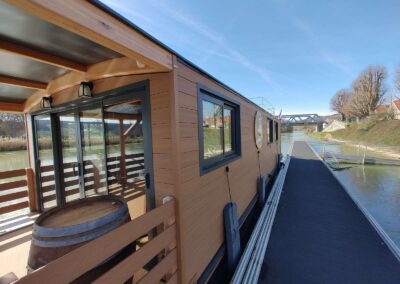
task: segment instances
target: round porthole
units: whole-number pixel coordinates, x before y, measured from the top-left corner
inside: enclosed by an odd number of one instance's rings
[[[259,149],[262,147],[263,143],[263,126],[262,119],[263,121],[262,115],[260,111],[257,111],[255,117],[255,134],[254,132],[255,137],[255,141],[257,149]]]

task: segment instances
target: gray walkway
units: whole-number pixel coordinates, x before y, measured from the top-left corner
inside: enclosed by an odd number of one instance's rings
[[[295,142],[291,161],[270,238],[260,277],[260,283],[386,283],[400,283],[400,263],[388,248],[375,230],[330,172],[315,155],[305,142]]]

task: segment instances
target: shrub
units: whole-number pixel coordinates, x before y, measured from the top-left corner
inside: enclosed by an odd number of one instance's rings
[[[378,115],[372,115],[367,118],[362,120],[358,125],[358,130],[362,130],[367,131],[376,125],[378,122],[380,120]]]
[[[0,152],[15,151],[22,150],[26,150],[27,147],[26,140],[21,138],[11,138],[7,139],[1,139],[0,142]]]

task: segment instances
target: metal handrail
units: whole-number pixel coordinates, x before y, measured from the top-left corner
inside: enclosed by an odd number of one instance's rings
[[[288,155],[283,163],[283,167],[277,177],[267,201],[261,213],[254,229],[248,242],[231,281],[232,284],[243,283],[257,283],[261,269],[273,223],[281,194],[290,160],[290,156]]]

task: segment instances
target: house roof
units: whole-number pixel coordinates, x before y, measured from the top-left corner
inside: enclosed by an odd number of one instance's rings
[[[389,105],[385,104],[381,104],[383,105],[378,105],[375,110],[376,113],[382,113],[387,111],[389,107]]]
[[[393,106],[394,104],[399,111],[400,109],[400,99],[396,100],[394,100],[393,102]]]

